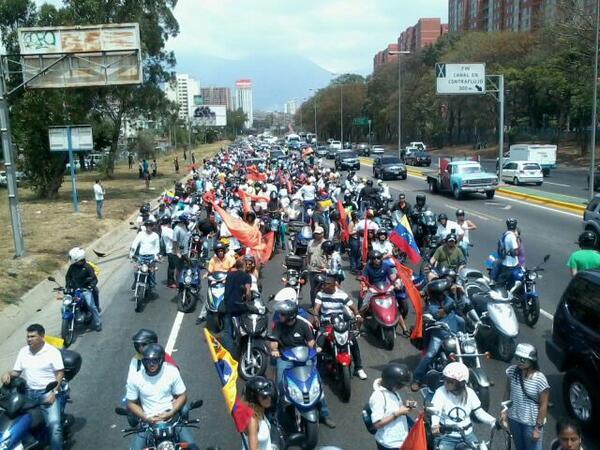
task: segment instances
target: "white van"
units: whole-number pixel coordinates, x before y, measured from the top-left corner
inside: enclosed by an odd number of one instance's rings
[[[286,136],[286,143],[288,143],[288,144],[295,141],[296,142],[300,142],[300,136],[297,134],[290,134]]]
[[[534,144],[515,144],[510,146],[508,161],[520,161],[533,162],[537,163],[541,166],[544,176],[548,176],[551,169],[556,168],[556,159],[557,147],[556,145]]]

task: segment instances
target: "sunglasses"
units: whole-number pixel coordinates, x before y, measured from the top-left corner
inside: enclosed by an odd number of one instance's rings
[[[144,358],[143,361],[145,364],[152,365],[159,365],[161,361],[161,359],[159,358]]]
[[[530,362],[531,361],[526,358],[520,357],[516,357],[516,361],[521,364],[526,364]]]

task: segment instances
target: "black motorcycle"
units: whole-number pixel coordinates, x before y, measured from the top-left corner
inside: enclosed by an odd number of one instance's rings
[[[234,317],[235,321],[234,331],[241,350],[239,368],[239,373],[242,379],[247,380],[256,376],[264,376],[270,360],[266,338],[268,329],[268,319],[267,310],[262,301],[259,293],[253,291],[252,305],[254,309],[245,313],[238,317]]]

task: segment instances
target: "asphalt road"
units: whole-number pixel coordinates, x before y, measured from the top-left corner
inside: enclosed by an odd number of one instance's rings
[[[226,450],[240,449],[240,442],[224,404],[215,370],[203,340],[202,329],[194,324],[196,313],[183,316],[179,327],[175,324],[178,313],[174,300],[175,292],[161,284],[156,292],[157,296],[141,313],[135,313],[130,289],[133,267],[126,261],[125,250],[110,257],[123,259],[102,292],[104,329],[101,333],[91,332],[80,337],[72,347],[83,355],[83,368],[72,384],[73,402],[68,409],[77,419],[70,449],[111,448],[128,448],[129,442],[121,437],[120,429],[127,426],[126,421],[113,413],[114,407],[120,405],[123,397],[128,363],[133,354],[130,338],[137,329],[144,327],[156,330],[162,343],[173,342],[173,355],[180,366],[190,399],[204,399],[204,407],[191,415],[201,419],[200,429],[193,432],[202,449],[215,444]],[[569,281],[565,263],[569,253],[575,249],[574,242],[581,228],[581,219],[568,213],[558,212],[509,199],[497,198],[491,202],[478,195],[459,202],[450,197],[428,195],[428,201],[434,211],[452,214],[460,206],[480,228],[470,236],[474,246],[470,260],[471,265],[481,268],[487,255],[495,249],[497,239],[505,228],[504,219],[510,216],[517,217],[523,233],[528,261],[532,264],[540,262],[545,254],[552,255],[543,278],[539,283],[542,308],[548,312],[534,329],[522,325],[518,340],[533,343],[539,350],[542,368],[552,385],[552,407],[547,428],[546,449],[552,437],[555,419],[565,414],[560,393],[561,377],[545,356],[544,341],[551,331],[551,322],[548,317],[552,314],[562,292]],[[391,361],[403,362],[414,368],[418,359],[418,353],[405,338],[398,338],[394,351],[385,351],[368,335],[359,338],[366,370],[369,376],[368,381],[352,380],[352,398],[349,404],[344,404],[327,388],[327,394],[337,429],[320,428],[320,444],[334,444],[345,450],[375,448],[372,437],[365,430],[360,417],[360,410],[371,394],[373,381],[377,378],[383,365]],[[487,359],[483,365],[496,385],[492,388],[491,414],[497,414],[505,383],[504,371],[507,364]],[[282,255],[276,255],[264,271],[264,299],[280,288]],[[417,192],[427,192],[424,180],[410,176],[406,181],[388,181],[396,193],[401,189],[412,203]],[[342,287],[354,296],[359,284],[349,276]],[[59,324],[58,320],[46,324],[50,334],[59,334]],[[164,281],[166,268],[163,264],[158,275],[159,280]],[[405,398],[420,400],[419,395],[407,392]],[[370,174],[370,168],[363,166],[362,174]],[[497,441],[493,448],[505,448]],[[479,426],[480,436],[487,436]]]

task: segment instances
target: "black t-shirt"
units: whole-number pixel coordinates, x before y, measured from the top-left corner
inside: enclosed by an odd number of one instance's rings
[[[302,320],[296,319],[295,323],[291,326],[280,322],[276,324],[274,334],[279,340],[281,350],[299,346],[306,346],[308,342],[314,340],[314,336],[313,332],[307,323]]]
[[[239,315],[246,311],[246,306],[244,303],[243,298],[245,291],[245,285],[252,284],[252,279],[250,275],[244,271],[235,270],[228,273],[226,278],[225,285],[224,299],[226,303],[226,308],[227,312],[233,315]]]

